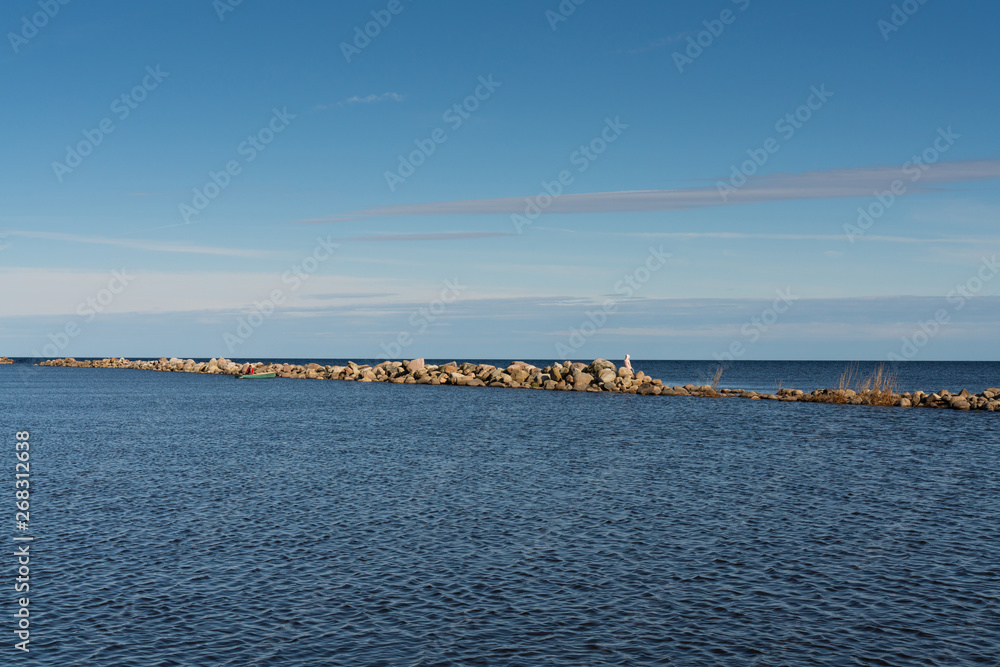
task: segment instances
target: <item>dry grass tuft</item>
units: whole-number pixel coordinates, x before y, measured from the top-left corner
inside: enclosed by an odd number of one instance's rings
[[[851,363],[842,373],[839,379],[837,390],[842,390],[853,389],[857,383],[858,373],[858,367],[857,363]]]
[[[898,382],[896,374],[886,369],[884,364],[880,364],[865,379],[860,378],[858,364],[852,363],[841,374],[833,400],[836,403],[846,403],[852,399],[851,393],[863,399],[867,399],[871,405],[888,406],[894,405],[898,397]]]
[[[701,391],[700,395],[708,397],[718,397],[717,387],[724,371],[724,365],[719,364],[716,368],[712,375],[706,381],[705,385],[710,388]]]
[[[724,365],[720,364],[716,368],[712,377],[709,383],[711,385],[713,392],[717,390],[717,387],[720,381],[725,369]]]
[[[858,381],[858,364],[852,363],[841,373],[835,393],[832,398],[832,402],[837,403],[847,403],[851,397],[847,392],[854,391],[854,387]]]
[[[898,381],[895,373],[885,369],[884,364],[880,364],[864,381],[858,390],[859,394],[868,398],[872,405],[889,406],[894,405],[898,397]]]

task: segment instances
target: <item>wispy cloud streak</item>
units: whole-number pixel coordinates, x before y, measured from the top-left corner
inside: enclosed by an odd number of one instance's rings
[[[636,233],[612,233],[608,235],[616,236],[646,238],[666,238],[689,239],[701,238],[730,239],[792,240],[813,241],[845,241],[845,235],[769,233],[709,232],[638,232]],[[949,238],[927,238],[877,235],[865,236],[865,241],[875,241],[893,243],[932,244],[959,244],[978,245],[996,242],[991,239],[963,238],[959,237]]]
[[[393,92],[387,92],[380,95],[372,94],[363,97],[358,95],[355,95],[345,100],[337,102],[333,104],[316,104],[309,110],[313,112],[324,111],[336,108],[342,108],[348,105],[364,104],[365,105],[389,101],[394,102],[403,102],[406,96]]]
[[[1000,160],[942,162],[934,165],[914,178],[913,168],[881,166],[804,172],[799,174],[777,174],[751,179],[739,190],[729,192],[724,200],[715,185],[680,189],[565,194],[555,199],[545,210],[547,214],[651,212],[810,199],[871,197],[875,191],[886,191],[897,178],[908,186],[907,194],[936,192],[942,185],[1000,179]],[[460,215],[483,215],[524,213],[527,197],[498,198],[408,204],[369,209],[320,219],[312,219],[307,222],[339,222],[387,216]]]
[[[404,96],[393,92],[388,92],[381,95],[372,94],[362,97],[356,95],[350,98],[345,101],[346,104],[368,104],[385,101],[389,101],[400,102],[404,100]]]
[[[394,234],[348,237],[336,239],[341,242],[394,242],[417,241],[435,241],[464,240],[516,236],[516,234],[510,233],[478,232],[447,232],[443,233],[403,234]]]
[[[11,231],[8,235],[19,237],[62,242],[81,243],[114,246],[139,250],[163,252],[197,254],[249,258],[275,257],[275,253],[257,250],[203,246],[112,238],[83,236],[63,233],[47,232]]]

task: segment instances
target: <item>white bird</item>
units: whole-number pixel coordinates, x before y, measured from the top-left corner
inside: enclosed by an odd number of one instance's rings
[[[630,355],[626,353],[624,361],[624,367],[632,371],[632,367],[630,361]]]

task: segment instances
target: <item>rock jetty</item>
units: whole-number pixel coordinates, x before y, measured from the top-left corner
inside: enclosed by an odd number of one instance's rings
[[[257,373],[275,373],[279,377],[293,379],[320,379],[365,382],[388,382],[400,384],[454,385],[472,387],[623,393],[658,396],[685,396],[882,406],[940,408],[1000,412],[1000,389],[993,387],[976,395],[964,389],[956,395],[944,389],[936,392],[895,392],[877,389],[818,389],[810,393],[795,389],[783,388],[772,394],[731,388],[716,389],[712,384],[670,386],[639,371],[633,371],[604,359],[596,359],[589,364],[578,362],[557,362],[542,368],[517,360],[505,368],[484,364],[450,362],[438,365],[426,364],[423,358],[406,361],[385,361],[374,366],[349,362],[344,366],[326,366],[315,363],[303,364],[284,364],[252,363]],[[79,361],[72,358],[57,359],[41,362],[38,366],[113,368],[226,375],[240,375],[247,365],[222,358],[199,363],[191,359],[164,358],[154,361],[134,361],[114,357],[106,359]]]
[[[11,359],[5,356],[1,357],[0,358],[0,365],[9,364],[14,364],[15,362]]]

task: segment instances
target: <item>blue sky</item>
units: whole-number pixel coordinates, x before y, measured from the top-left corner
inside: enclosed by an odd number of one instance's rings
[[[1000,166],[1000,48],[993,35],[1000,9],[994,2],[794,3],[789,1],[420,3],[410,0],[342,3],[212,2],[11,2],[0,13],[4,151],[0,166],[1,353],[13,356],[443,357],[494,358],[673,358],[950,359],[998,359]]]

